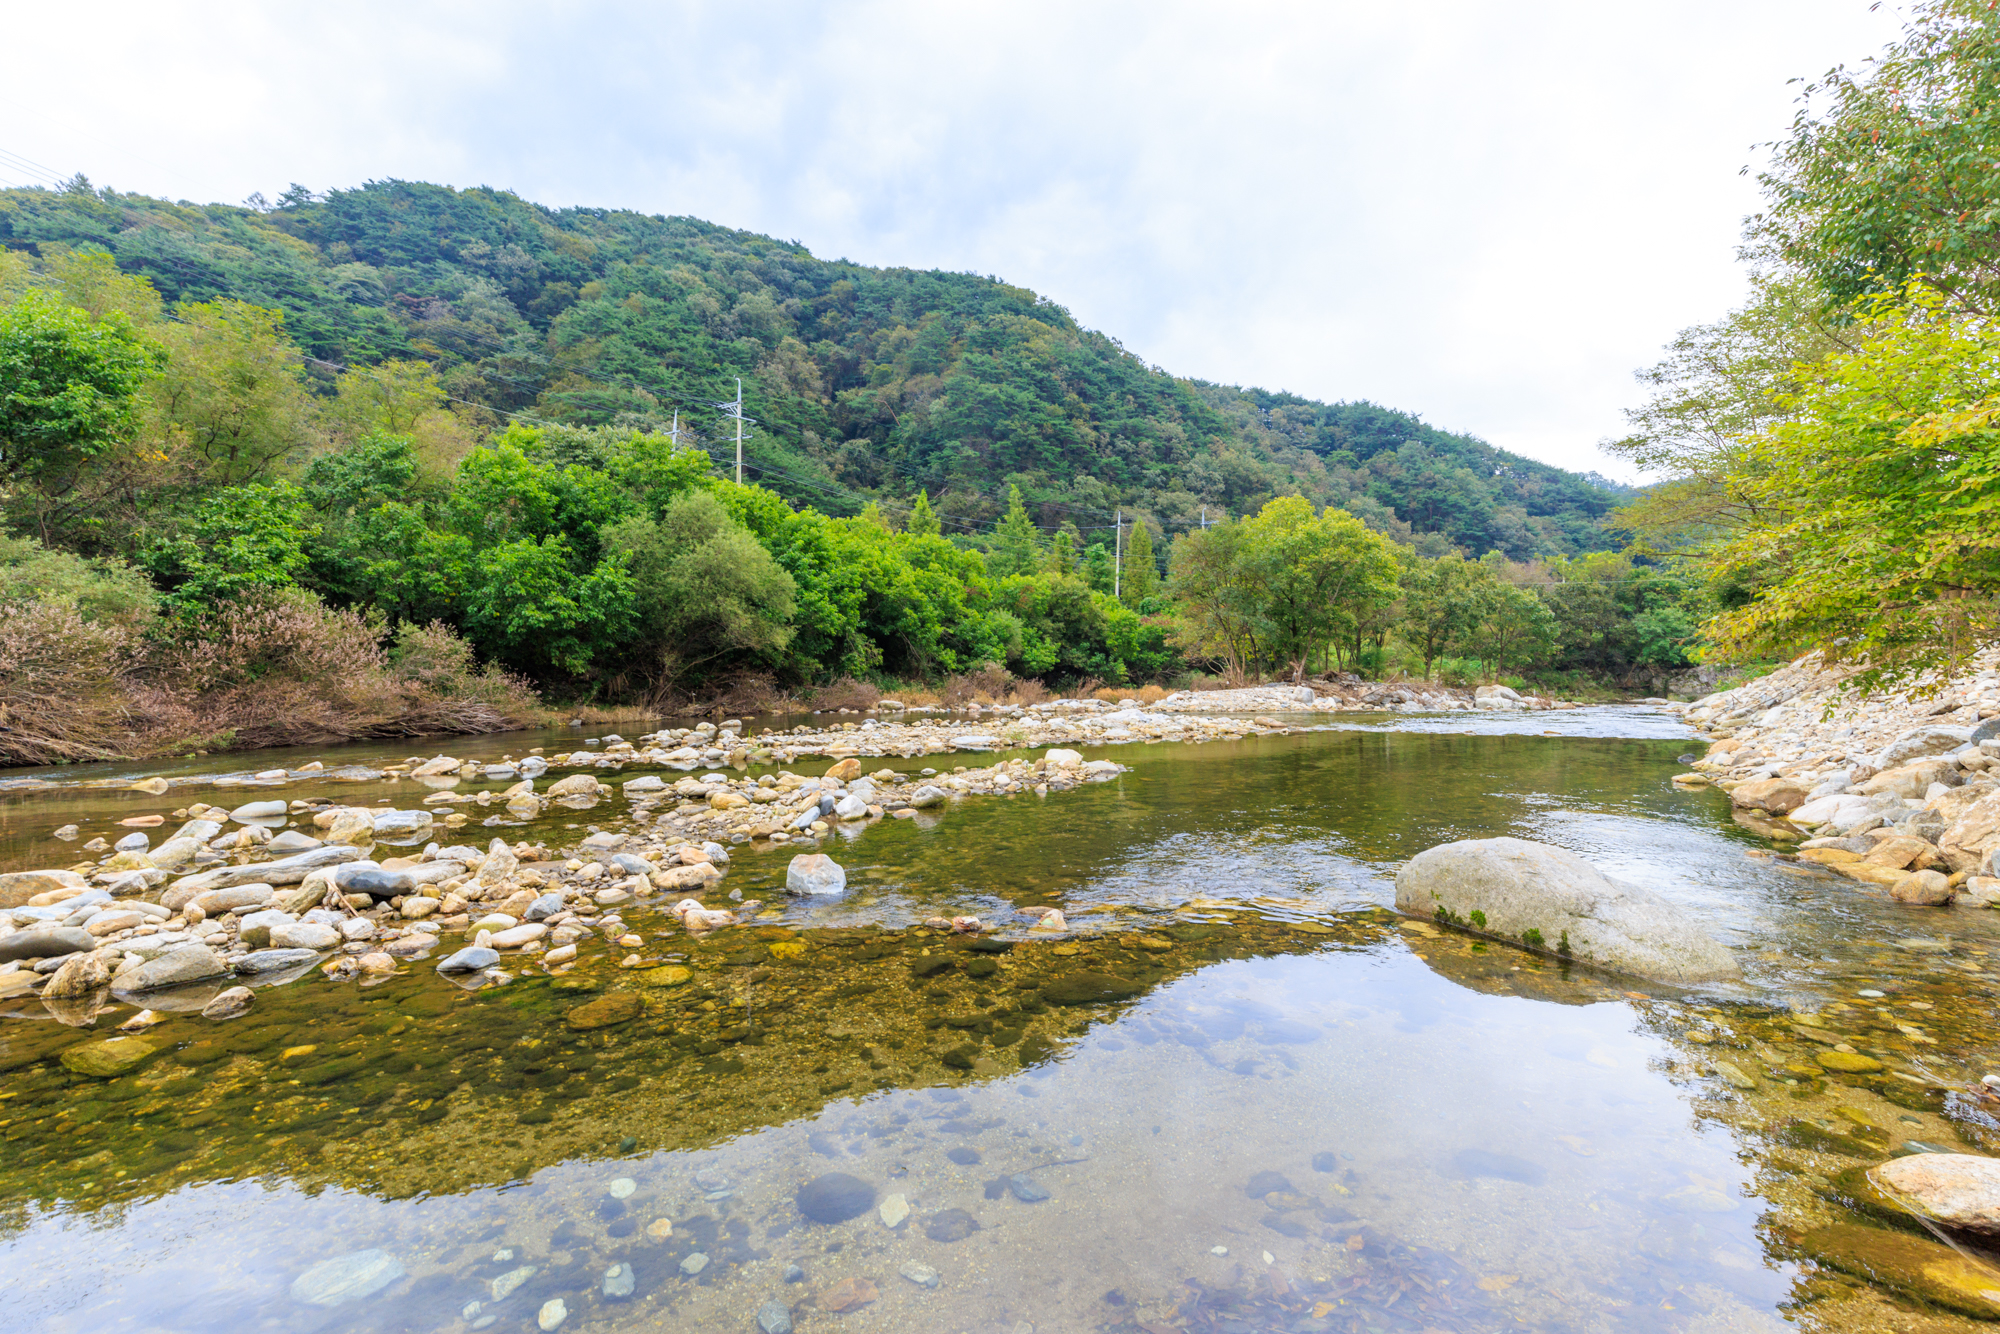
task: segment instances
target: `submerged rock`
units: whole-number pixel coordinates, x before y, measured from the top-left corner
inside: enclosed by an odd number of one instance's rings
[[[1731,953],[1678,908],[1646,890],[1613,880],[1567,850],[1512,838],[1456,841],[1420,852],[1398,872],[1396,906],[1405,913],[1436,920],[1583,963],[1666,982],[1685,984],[1738,978],[1741,972]]]
[[[249,1011],[254,1003],[254,994],[248,987],[236,986],[220,993],[206,1004],[201,1011],[202,1017],[212,1020],[225,1020],[237,1017]]]
[[[757,1327],[761,1334],[793,1334],[794,1326],[789,1307],[778,1299],[769,1299],[759,1308],[756,1318]]]
[[[127,992],[143,992],[203,981],[226,975],[230,968],[205,944],[191,942],[156,958],[120,970],[113,978],[113,988]]]
[[[1986,1319],[2000,1318],[2000,1286],[1989,1270],[1939,1243],[1901,1231],[1844,1223],[1812,1229],[1800,1237],[1799,1248],[1818,1263],[1897,1290],[1954,1311]]]
[[[473,973],[492,966],[499,962],[500,956],[498,952],[489,948],[475,945],[462,948],[441,961],[437,966],[437,971],[443,973]]]
[[[1145,990],[1141,984],[1101,972],[1083,971],[1057,979],[1045,985],[1042,992],[1043,998],[1051,1004],[1076,1005],[1126,999],[1140,995]]]
[[[571,1009],[564,1018],[570,1029],[591,1030],[622,1024],[640,1016],[644,1009],[644,1000],[636,992],[623,991],[611,993]]]
[[[378,1247],[326,1260],[308,1269],[291,1284],[289,1291],[294,1300],[307,1304],[330,1307],[363,1299],[389,1286],[404,1275],[404,1268],[395,1258]]]
[[[67,1048],[61,1054],[61,1064],[74,1073],[93,1078],[112,1078],[129,1072],[147,1061],[160,1050],[159,1044],[132,1037],[113,1037],[102,1041],[81,1044]]]
[[[1925,1216],[1945,1225],[2000,1236],[2000,1160],[1969,1154],[1945,1153],[1921,1153],[1893,1159],[1877,1168],[1870,1174],[1875,1183]]]
[[[924,1234],[930,1240],[942,1243],[952,1243],[963,1240],[981,1227],[977,1219],[963,1209],[953,1208],[944,1210],[934,1215],[924,1224]]]
[[[800,1188],[795,1201],[800,1212],[811,1221],[826,1224],[843,1222],[859,1216],[875,1206],[877,1193],[872,1185],[847,1173],[828,1173],[815,1178]]]

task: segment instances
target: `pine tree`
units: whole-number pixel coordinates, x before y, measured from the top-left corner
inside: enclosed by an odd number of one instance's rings
[[[994,578],[1034,573],[1039,563],[1041,549],[1038,531],[1026,512],[1018,486],[1010,486],[1008,511],[996,526],[988,556],[989,569]]]
[[[1135,518],[1124,552],[1120,588],[1121,598],[1126,605],[1135,607],[1157,590],[1158,573],[1148,526],[1143,518]]]
[[[927,491],[920,491],[909,513],[906,524],[906,532],[914,536],[932,536],[940,534],[941,526],[928,500]]]
[[[1077,564],[1071,532],[1065,529],[1057,532],[1051,541],[1047,563],[1050,572],[1059,575],[1069,575],[1075,573]]]

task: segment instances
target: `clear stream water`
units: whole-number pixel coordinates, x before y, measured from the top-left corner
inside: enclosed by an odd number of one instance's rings
[[[988,797],[830,838],[852,888],[840,903],[789,903],[780,892],[788,850],[740,846],[724,886],[764,905],[751,923],[691,941],[658,913],[626,912],[652,958],[688,971],[621,971],[602,941],[577,969],[469,992],[419,960],[372,988],[307,976],[262,990],[250,1015],[218,1024],[183,1012],[148,1033],[162,1054],[116,1080],[69,1074],[63,1048],[102,1038],[132,1007],[65,1024],[29,997],[0,1005],[0,1329],[68,1333],[537,1330],[594,1331],[796,1329],[874,1331],[1658,1331],[1970,1329],[1983,1300],[1923,1288],[1922,1265],[1954,1254],[1856,1194],[1852,1171],[1912,1145],[1984,1149],[1996,1124],[1969,1091],[1990,1066],[1996,913],[1905,908],[1775,860],[1716,793],[1671,788],[1687,733],[1652,710],[1596,709],[1561,715],[1371,719],[1229,744],[1104,747],[1132,772],[1067,794]],[[1701,994],[1637,985],[1400,919],[1388,912],[1397,864],[1440,840],[1506,834],[1559,844],[1685,905],[1740,953],[1747,981]],[[0,868],[69,865],[80,854],[49,834],[68,822],[115,837],[117,819],[231,796],[186,786],[161,797],[84,786],[89,780],[195,767],[44,770],[60,786],[0,795]],[[206,773],[404,758],[406,744],[213,757]],[[453,739],[433,749],[482,759],[577,744],[564,732]],[[563,845],[624,816],[617,800],[507,832]],[[982,953],[917,925],[959,911],[1002,924],[1009,948]],[[1813,1059],[1836,1041],[1879,1057],[1883,1073],[1828,1076]],[[1060,903],[1075,931],[1062,942],[1027,937],[1020,905]],[[340,800],[411,802],[413,783],[342,786]],[[633,1018],[585,1029],[573,1012],[610,996]],[[351,1299],[336,1302],[324,1262],[357,1255]]]

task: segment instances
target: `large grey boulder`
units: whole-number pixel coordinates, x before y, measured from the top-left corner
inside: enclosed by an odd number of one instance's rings
[[[1738,978],[1741,970],[1728,950],[1679,909],[1649,891],[1611,879],[1578,856],[1563,849],[1512,838],[1459,841],[1428,849],[1410,860],[1397,875],[1396,907],[1402,911],[1591,965],[1664,982],[1686,984]]]
[[[156,958],[120,968],[111,980],[114,990],[128,993],[136,993],[188,984],[226,975],[230,968],[205,944],[191,943]]]
[[[1885,745],[1870,761],[1879,770],[1893,769],[1919,759],[1952,752],[1967,744],[1973,729],[1939,724],[1930,724],[1904,732]]]
[[[0,963],[32,958],[52,958],[96,949],[98,941],[81,927],[44,926],[31,928],[0,937]]]

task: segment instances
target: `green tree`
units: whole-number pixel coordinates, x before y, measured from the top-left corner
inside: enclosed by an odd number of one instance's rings
[[[1156,592],[1159,582],[1158,573],[1149,526],[1143,518],[1135,518],[1124,553],[1120,581],[1120,596],[1127,606],[1137,607]]]
[[[559,534],[538,539],[523,537],[484,548],[475,555],[463,622],[471,639],[487,653],[520,668],[543,674],[551,671],[583,675],[599,660],[612,656],[632,634],[634,589],[622,552],[597,561],[580,575],[568,540]]]
[[[166,600],[183,614],[193,614],[252,594],[288,588],[308,562],[307,543],[319,530],[305,492],[293,482],[226,487],[198,503],[183,533],[155,542],[144,554],[144,564],[167,589]]]
[[[1295,682],[1337,638],[1350,637],[1362,616],[1396,599],[1398,566],[1393,545],[1348,514],[1332,508],[1316,516],[1310,501],[1295,496],[1273,499],[1254,517],[1243,521],[1242,576],[1249,587],[1263,631],[1262,642],[1273,666],[1290,664]]]
[[[988,555],[988,566],[994,579],[1033,573],[1041,563],[1041,545],[1039,533],[1027,513],[1018,486],[1010,486],[1007,511],[995,528]]]
[[[282,312],[233,300],[179,306],[176,320],[161,328],[170,356],[148,389],[148,436],[168,454],[185,454],[202,482],[223,487],[270,477],[281,462],[302,460],[322,439],[319,404],[305,382],[300,352],[284,332]]]
[[[1870,302],[1862,312],[1866,335],[1855,351],[1827,356],[1784,401],[1784,419],[1746,440],[1746,465],[1731,479],[1757,501],[1756,518],[1703,547],[1702,561],[1712,576],[1740,581],[1754,592],[1745,604],[1721,611],[1706,628],[1722,652],[1737,657],[1820,649],[1830,661],[1858,664],[1857,687],[1866,689],[1935,670],[1941,679],[2000,634],[2000,336],[1990,322],[1954,318],[1947,295],[1914,283],[1899,294]]]
[[[1465,641],[1479,622],[1482,585],[1489,577],[1484,569],[1455,553],[1441,558],[1415,558],[1404,565],[1401,577],[1404,611],[1400,634],[1423,659],[1425,680],[1430,680],[1434,662]]]
[[[914,536],[938,536],[941,531],[941,525],[929,502],[927,490],[920,490],[908,516],[906,531]]]
[[[1247,532],[1242,522],[1226,521],[1182,534],[1171,548],[1167,589],[1175,604],[1174,643],[1192,658],[1223,662],[1232,676],[1241,676],[1260,659],[1258,606],[1255,591],[1243,574]]]
[[[1489,578],[1478,581],[1472,622],[1466,636],[1467,645],[1494,677],[1505,675],[1510,667],[1527,666],[1545,655],[1556,641],[1557,623],[1547,604],[1532,591],[1502,580]]]
[[[1893,292],[1920,275],[1960,307],[1992,314],[2000,297],[2000,48],[2000,12],[1985,0],[1921,0],[1902,36],[1862,72],[1840,66],[1805,90],[1794,126],[1761,179],[1769,207],[1753,224],[1752,241],[1813,279],[1836,311],[1860,297]]]
[[[670,687],[691,672],[736,653],[762,657],[780,652],[789,642],[796,587],[793,580],[743,526],[735,521],[717,498],[705,491],[692,491],[674,500],[658,521],[638,515],[605,529],[605,549],[623,556],[630,574],[638,636],[659,665],[658,684]]]
[[[30,291],[0,313],[0,476],[16,482],[58,484],[126,439],[136,426],[136,395],[165,359],[160,348],[145,338],[123,311],[108,311],[100,321],[44,291]]]

